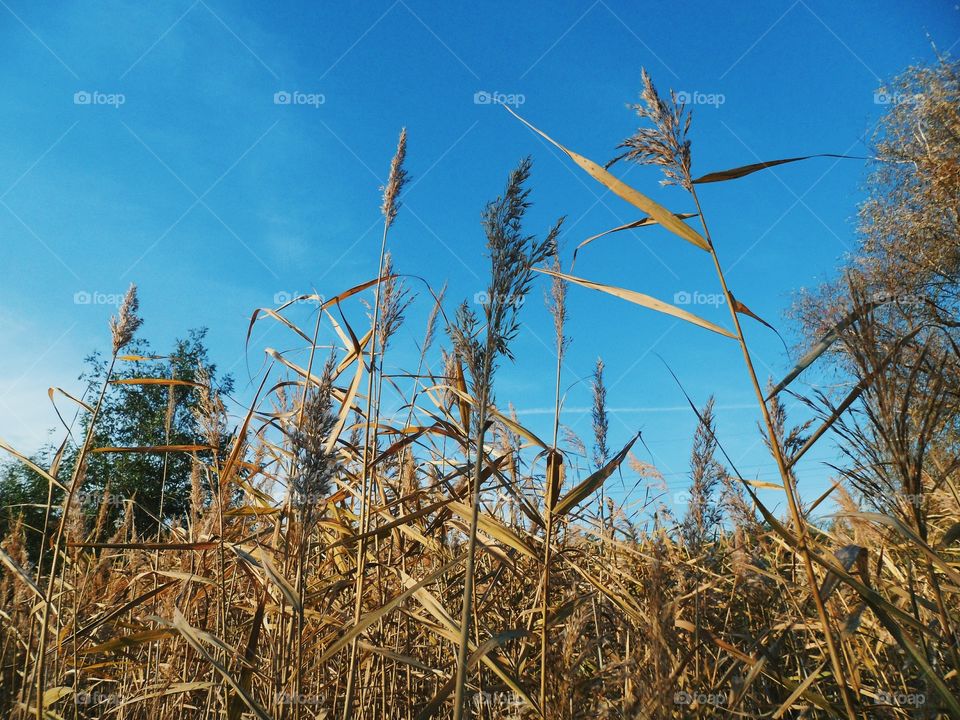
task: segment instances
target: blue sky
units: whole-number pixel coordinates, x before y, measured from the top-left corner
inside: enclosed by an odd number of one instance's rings
[[[5,269],[0,298],[0,437],[31,451],[57,423],[45,391],[52,384],[75,390],[83,356],[107,345],[111,300],[133,280],[140,286],[145,335],[160,350],[191,327],[209,326],[211,352],[222,369],[234,373],[241,400],[266,347],[293,348],[292,338],[268,325],[258,326],[247,354],[243,342],[251,311],[283,295],[313,290],[329,296],[375,275],[380,232],[379,193],[401,125],[408,127],[411,185],[390,240],[398,271],[416,274],[436,287],[449,280],[448,307],[486,287],[480,212],[521,156],[534,156],[531,230],[542,231],[559,215],[566,215],[566,265],[574,246],[590,235],[637,218],[639,212],[598,186],[486,97],[496,92],[509,97],[522,115],[574,150],[603,163],[637,123],[625,104],[636,100],[643,65],[663,91],[673,88],[693,98],[693,165],[696,174],[773,158],[820,152],[861,154],[886,99],[877,90],[910,63],[931,61],[930,39],[946,52],[960,40],[960,9],[952,2],[688,2],[432,3],[407,0],[362,3],[90,2],[36,3],[2,0],[0,4],[0,75],[5,97],[0,114],[0,243]],[[716,393],[720,437],[744,473],[771,480],[773,469],[754,431],[757,415],[737,347],[725,339],[588,290],[571,288],[565,422],[590,443],[587,377],[598,354],[606,360],[614,447],[639,430],[672,491],[682,489],[694,419],[655,353],[667,360],[698,403]],[[828,277],[851,245],[865,167],[860,162],[818,159],[703,189],[704,207],[733,290],[756,312],[790,332],[782,316],[793,292]],[[657,227],[599,240],[580,255],[576,274],[671,301],[677,293],[719,293],[707,256]],[[552,397],[551,331],[540,282],[523,310],[524,329],[515,347],[518,362],[498,375],[498,399],[512,401],[535,430],[547,428]],[[676,188],[661,188],[655,169],[622,166],[622,177],[676,212],[691,211],[691,202]],[[761,375],[780,376],[790,361],[776,337],[756,324],[747,326]],[[429,304],[422,292],[390,364],[409,369]],[[801,491],[810,498],[821,492],[831,471],[814,461],[832,457],[826,445],[800,471]],[[728,324],[726,308],[705,303],[689,308],[708,319]]]

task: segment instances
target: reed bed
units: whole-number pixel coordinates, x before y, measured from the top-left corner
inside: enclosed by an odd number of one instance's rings
[[[482,214],[491,270],[485,305],[448,309],[442,291],[434,294],[417,370],[398,376],[383,369],[411,298],[389,252],[389,228],[401,217],[407,133],[402,133],[383,198],[384,226],[376,278],[328,298],[306,296],[254,312],[249,326],[276,322],[297,352],[266,351],[267,362],[247,411],[234,423],[210,377],[198,368],[197,382],[150,376],[118,384],[115,369],[147,360],[126,352],[141,322],[134,287],[111,325],[112,350],[103,384],[80,404],[81,426],[69,466],[60,452],[45,466],[4,445],[50,488],[42,528],[14,520],[0,551],[0,709],[6,718],[189,718],[669,718],[673,717],[856,718],[960,717],[957,644],[960,514],[951,443],[943,439],[956,419],[942,355],[958,352],[949,334],[929,325],[883,336],[878,302],[852,294],[854,303],[778,386],[760,382],[742,323],[763,323],[728,286],[720,256],[726,245],[709,231],[704,185],[743,177],[785,160],[692,177],[689,115],[675,97],[662,97],[644,73],[639,132],[625,141],[619,162],[653,164],[686,194],[697,212],[677,215],[531,125],[589,176],[643,212],[643,219],[617,231],[655,225],[697,248],[697,259],[714,267],[731,315],[725,327],[633,290],[617,288],[564,271],[556,245],[562,222],[538,232],[527,228],[531,163],[523,160]],[[787,517],[773,514],[727,456],[708,398],[687,399],[699,422],[691,457],[692,501],[686,517],[676,518],[654,499],[640,511],[622,506],[605,484],[618,473],[655,484],[655,471],[636,460],[635,439],[610,449],[602,359],[594,370],[593,451],[578,450],[559,427],[567,294],[583,287],[677,317],[740,347],[746,378],[756,393],[758,429],[778,469]],[[121,452],[186,457],[193,468],[188,511],[145,530],[135,522],[136,497],[122,498],[118,523],[80,503],[90,457]],[[551,437],[538,437],[494,391],[497,368],[511,359],[523,298],[546,275],[556,334],[556,413]],[[194,393],[201,435],[192,443],[134,448],[98,446],[93,439],[104,394],[160,385]],[[810,399],[818,420],[793,427],[782,407],[794,377],[828,352],[844,351],[854,381],[846,397]],[[800,498],[794,465],[825,433],[838,431],[858,457],[876,456],[820,498]],[[406,398],[401,411],[389,413],[382,400],[387,383]],[[295,320],[304,299],[319,305],[306,327]],[[810,520],[832,502],[840,512],[828,525]],[[32,558],[27,546],[39,537],[42,554]],[[319,341],[324,331],[338,338],[333,347]]]

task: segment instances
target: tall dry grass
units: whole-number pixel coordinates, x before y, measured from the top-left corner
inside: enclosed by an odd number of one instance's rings
[[[293,320],[297,301],[255,311],[250,324],[277,323],[299,344],[300,356],[271,350],[252,403],[233,428],[210,377],[196,384],[204,439],[200,444],[129,449],[93,446],[99,403],[84,405],[88,431],[68,476],[57,459],[47,468],[6,447],[50,485],[46,527],[13,526],[0,551],[0,707],[5,716],[45,718],[375,718],[960,717],[957,691],[958,495],[937,437],[953,421],[938,382],[934,333],[915,330],[877,342],[876,302],[858,302],[772,391],[761,386],[742,322],[760,320],[730,289],[699,193],[704,184],[746,176],[769,163],[693,178],[690,169],[689,116],[675,98],[662,98],[644,74],[640,131],[625,142],[623,160],[656,165],[688,195],[697,213],[675,214],[532,126],[594,179],[646,214],[620,230],[657,224],[695,247],[713,267],[731,313],[728,329],[638,292],[563,273],[556,249],[559,223],[538,239],[525,226],[530,164],[524,160],[483,215],[491,265],[487,304],[445,316],[440,292],[425,330],[418,370],[403,376],[384,374],[384,359],[409,301],[388,251],[388,230],[397,217],[405,176],[406,133],[402,133],[383,199],[384,226],[377,277],[319,303],[312,327]],[[603,488],[608,478],[632,465],[635,437],[622,448],[608,448],[603,361],[594,368],[593,462],[582,472],[559,429],[567,290],[581,285],[693,323],[738,345],[755,395],[761,434],[778,468],[789,511],[784,519],[770,512],[724,451],[709,404],[689,403],[699,420],[691,466],[694,499],[686,519],[676,520],[653,500],[642,524]],[[115,528],[76,507],[90,455],[128,451],[188,455],[194,467],[189,516],[146,537],[133,522],[133,497]],[[510,357],[520,307],[538,272],[549,275],[556,334],[556,416],[549,441],[522,425],[494,392],[495,368]],[[856,381],[847,398],[818,402],[819,424],[791,427],[781,401],[794,378],[833,345],[847,349]],[[878,504],[866,512],[842,486],[804,504],[797,489],[796,462],[831,429],[871,465],[846,469],[852,485]],[[134,288],[112,326],[112,354],[101,401],[117,365],[143,361],[123,353],[140,324]],[[389,415],[380,401],[385,381],[406,394],[403,412]],[[841,514],[829,527],[809,519],[833,493]],[[45,553],[34,564],[26,551],[28,533],[41,533]],[[438,327],[445,324],[450,348],[436,353]],[[332,349],[318,342],[325,324],[339,341]],[[368,327],[354,324],[372,293]]]

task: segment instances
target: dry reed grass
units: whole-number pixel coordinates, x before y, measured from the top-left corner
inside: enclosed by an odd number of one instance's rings
[[[492,268],[488,300],[479,316],[465,303],[448,323],[452,351],[432,354],[443,293],[427,324],[418,371],[389,381],[406,392],[409,404],[397,418],[382,411],[383,358],[408,302],[387,250],[387,232],[397,217],[405,178],[406,131],[402,132],[383,200],[384,230],[377,278],[322,301],[312,329],[295,324],[291,304],[255,311],[250,323],[278,323],[306,349],[306,364],[272,350],[252,404],[228,437],[224,406],[209,383],[200,383],[203,443],[142,449],[138,452],[185,453],[192,457],[191,510],[183,524],[144,538],[128,513],[115,529],[78,511],[72,499],[83,489],[86,456],[125,449],[92,447],[89,433],[69,478],[58,465],[30,468],[51,485],[48,529],[13,525],[0,550],[0,705],[5,716],[46,718],[393,718],[942,717],[959,717],[956,641],[960,502],[953,482],[934,481],[929,454],[949,418],[941,390],[922,391],[938,377],[925,343],[907,333],[878,354],[871,306],[865,303],[800,365],[806,368],[833,343],[842,343],[854,357],[864,414],[856,422],[841,405],[824,407],[821,429],[790,428],[778,400],[795,373],[769,393],[762,390],[740,322],[753,314],[729,289],[697,194],[700,184],[744,176],[767,165],[740,168],[698,179],[690,175],[689,115],[672,100],[663,100],[644,73],[640,131],[626,141],[624,159],[654,164],[690,195],[698,215],[677,215],[617,179],[608,170],[551,140],[588,174],[648,216],[619,230],[657,224],[699,249],[714,266],[731,312],[729,330],[643,294],[563,273],[555,249],[559,223],[538,241],[523,226],[530,163],[523,161],[483,216]],[[722,450],[709,404],[701,411],[692,463],[694,510],[680,523],[650,502],[650,520],[641,525],[602,488],[629,456],[636,437],[620,450],[609,448],[602,360],[595,365],[592,468],[579,474],[558,432],[567,286],[585,286],[694,323],[740,346],[761,419],[760,431],[778,466],[790,513],[784,520],[771,514]],[[557,414],[549,443],[524,426],[493,394],[494,371],[517,331],[519,301],[531,288],[534,270],[549,274],[556,331]],[[841,519],[825,528],[808,519],[825,498],[803,505],[796,490],[795,463],[829,427],[876,455],[875,466],[850,470],[851,480],[878,504],[866,513],[844,489],[838,490]],[[111,368],[140,359],[120,355],[140,323],[133,288],[112,327]],[[47,552],[31,567],[25,535],[42,531]],[[327,358],[317,342],[322,322],[330,325],[341,343]],[[363,315],[362,299],[373,290],[368,327],[355,330],[346,319]],[[891,504],[885,500],[905,492],[923,502]],[[913,370],[905,387],[891,360]],[[99,404],[87,406],[89,427],[96,425]],[[927,399],[904,408],[904,394]]]

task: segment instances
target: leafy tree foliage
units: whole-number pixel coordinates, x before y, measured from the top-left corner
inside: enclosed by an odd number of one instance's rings
[[[163,445],[199,445],[207,442],[200,418],[201,395],[193,384],[208,379],[221,394],[228,395],[234,386],[230,376],[218,377],[206,346],[206,329],[191,330],[185,338],[177,339],[168,356],[155,355],[148,342],[137,338],[124,352],[145,359],[117,362],[95,429],[94,447],[149,447]],[[106,501],[108,527],[122,516],[130,500],[139,533],[154,532],[161,517],[166,520],[185,515],[190,505],[192,460],[187,453],[96,452],[89,457],[78,496],[81,513],[89,518],[97,515]],[[17,462],[9,462],[0,471],[0,504],[5,510],[0,522],[0,534],[5,533],[12,520],[22,512],[25,518],[31,555],[39,549],[38,543],[44,524],[48,490],[47,483],[36,473]],[[57,477],[64,482],[70,477],[81,441],[88,428],[86,414],[68,441]],[[97,351],[88,357],[81,379],[90,389],[88,396],[97,390],[106,379],[107,360]],[[47,445],[33,457],[39,466],[49,468],[57,449]],[[147,378],[175,379],[187,384],[129,384],[125,382]],[[54,493],[55,508],[61,498]]]

